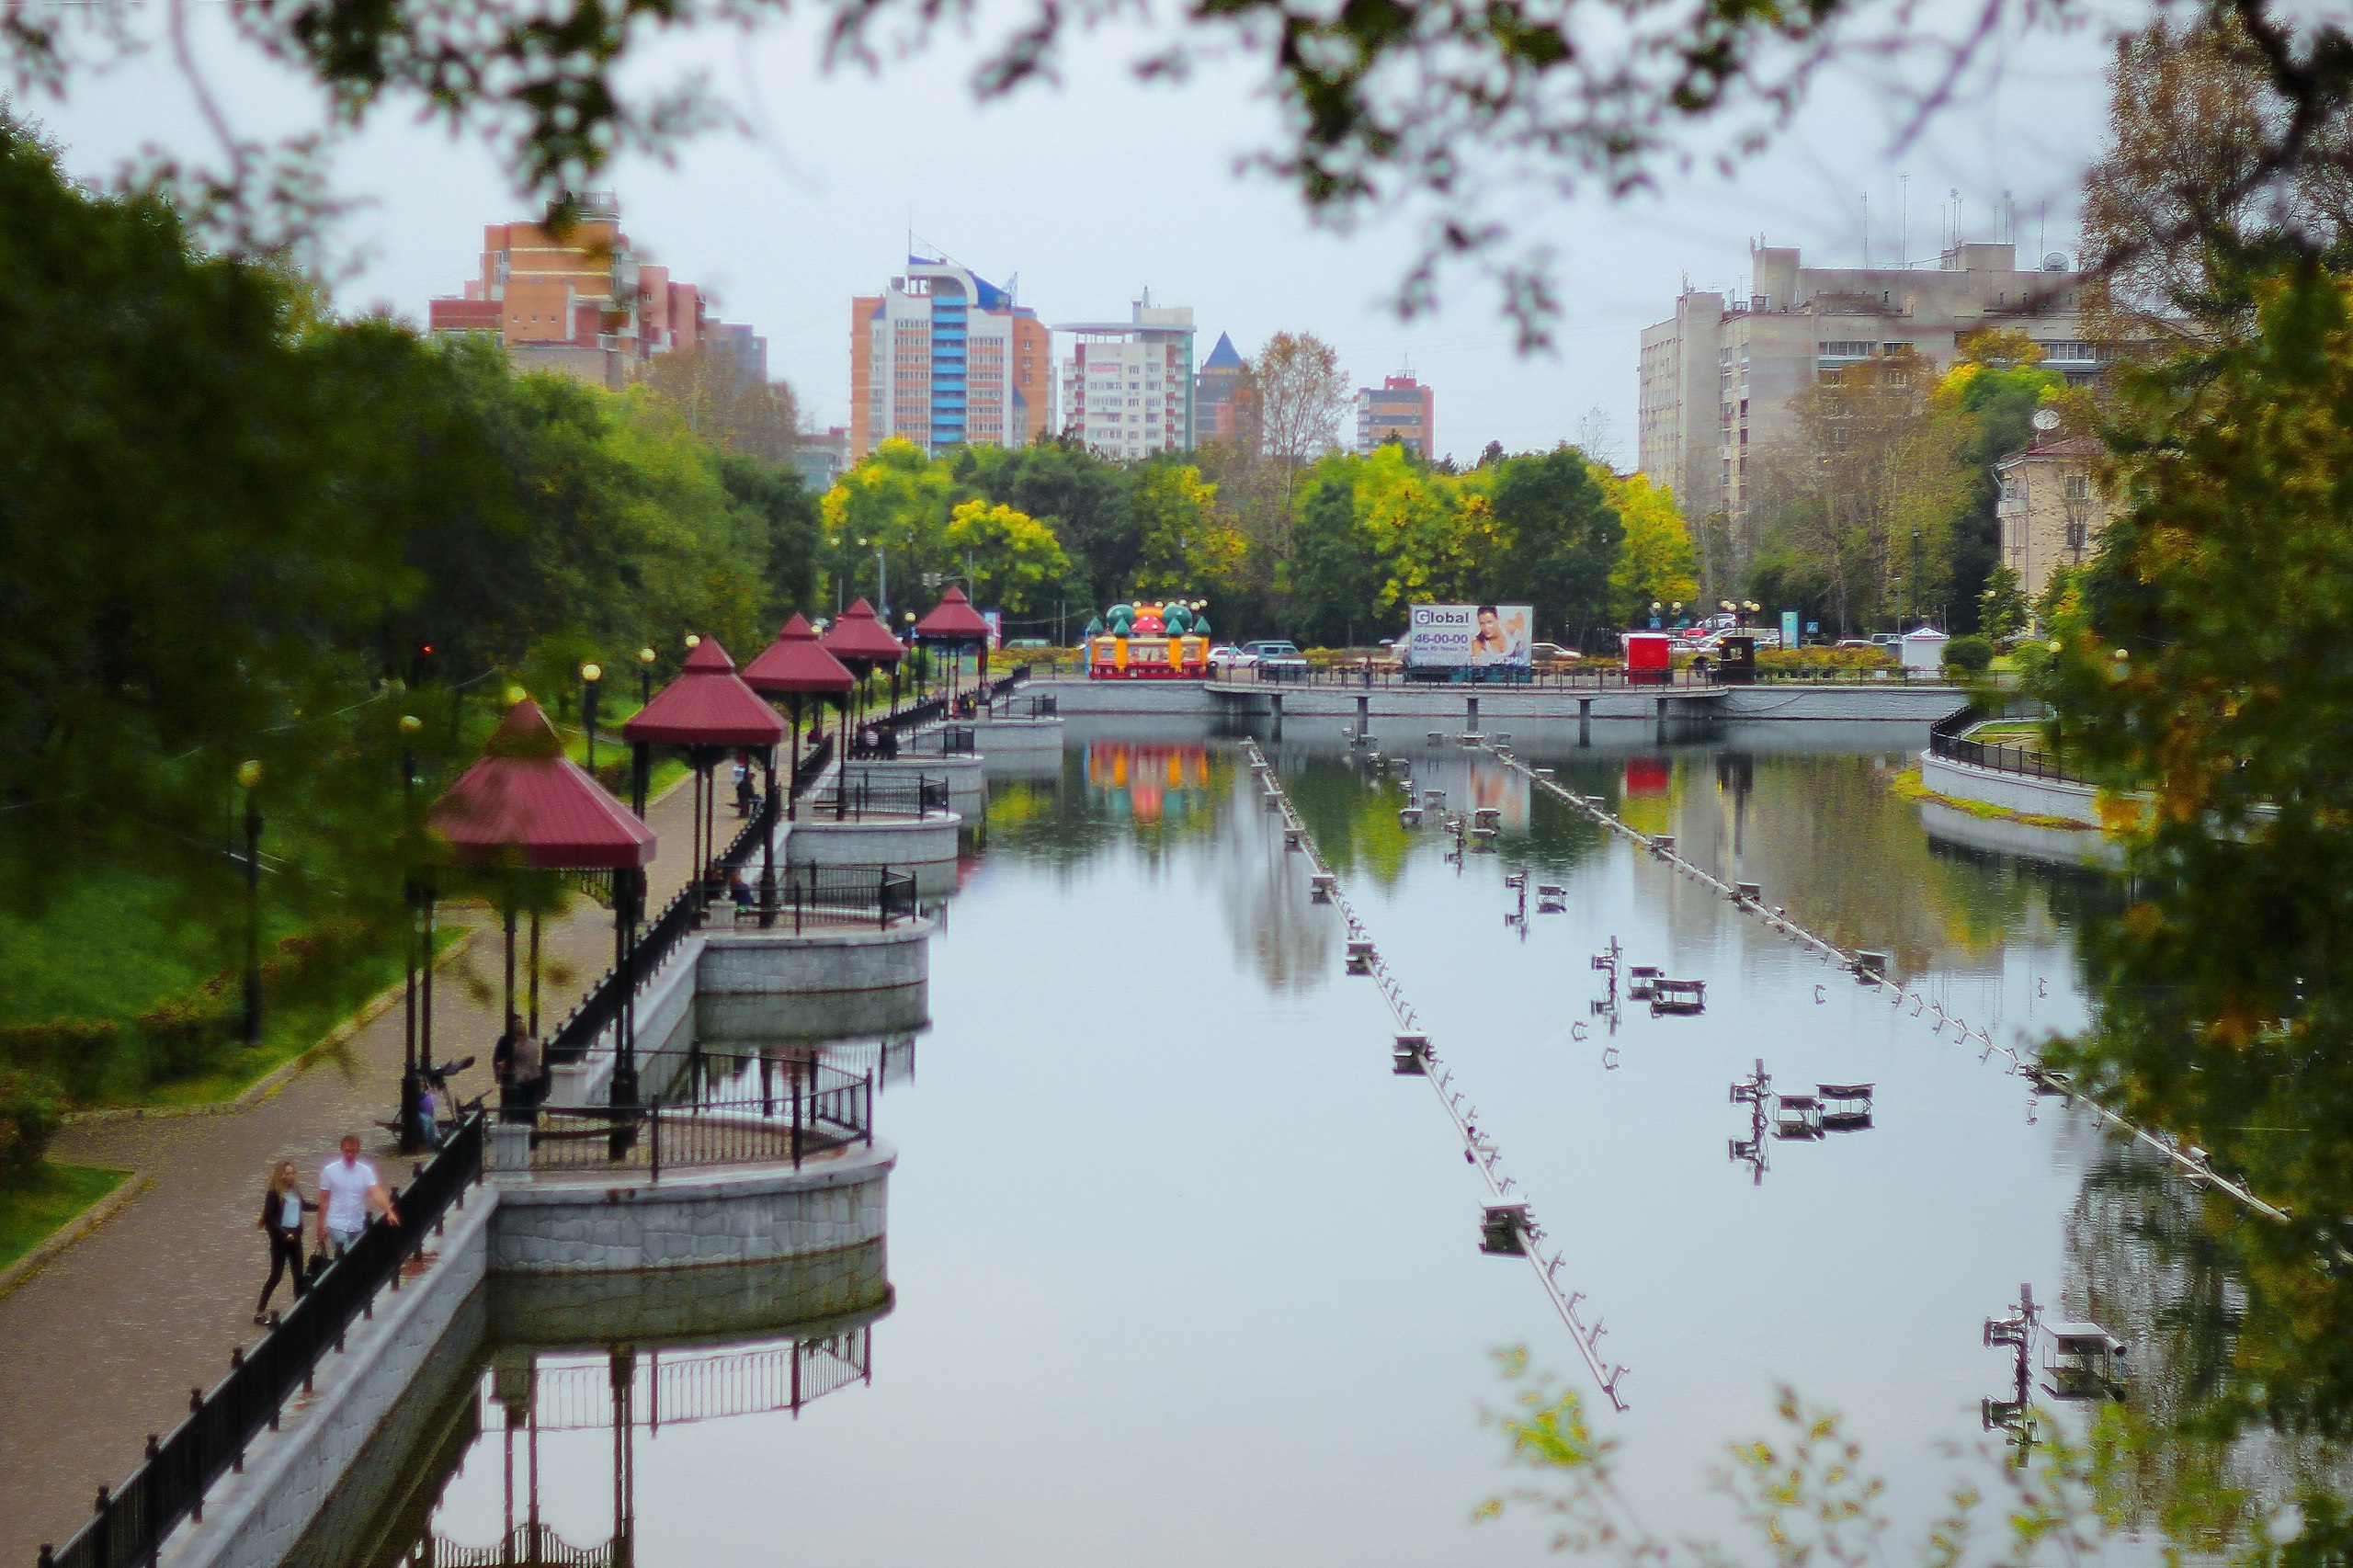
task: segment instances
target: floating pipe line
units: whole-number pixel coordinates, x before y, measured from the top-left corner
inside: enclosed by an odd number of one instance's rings
[[[1607,811],[1597,801],[1571,791],[1522,761],[1491,746],[1480,747],[1534,785],[1679,872],[1726,897],[1736,907],[1826,960],[1885,989],[1892,1006],[1912,1001],[1914,1017],[1932,1005],[1930,998],[1866,967],[1861,951],[1847,952],[1788,918],[1785,910],[1770,909],[1680,856],[1671,838],[1653,839]],[[1981,1062],[1997,1053],[2007,1059],[2007,1073],[2027,1077],[2038,1091],[2058,1094],[2064,1101],[2082,1105],[2112,1127],[2170,1162],[2199,1185],[2213,1187],[2252,1210],[2281,1223],[2290,1220],[2289,1212],[2256,1195],[2243,1183],[2215,1171],[2202,1150],[2185,1149],[2167,1135],[2143,1128],[2072,1087],[2063,1076],[2044,1069],[2040,1063],[1936,1005],[1938,1033],[1948,1021],[1960,1028],[1959,1043],[1977,1042],[1984,1048]]]
[[[1597,1317],[1589,1326],[1577,1309],[1585,1292],[1564,1291],[1554,1278],[1565,1260],[1556,1246],[1549,1258],[1540,1255],[1547,1234],[1524,1199],[1511,1200],[1506,1196],[1520,1183],[1499,1170],[1504,1156],[1493,1139],[1477,1129],[1475,1106],[1466,1114],[1450,1068],[1440,1072],[1441,1061],[1401,985],[1388,968],[1361,917],[1347,900],[1341,881],[1328,864],[1255,740],[1245,738],[1241,744],[1269,806],[1279,812],[1287,830],[1297,833],[1299,849],[1307,858],[1312,875],[1328,879],[1329,901],[1344,918],[1349,940],[1367,944],[1369,971],[1401,1034],[1415,1036],[1426,1079],[1462,1142],[1466,1157],[1478,1170],[1497,1202],[1517,1201],[1519,1207],[1519,1228],[1528,1244],[1524,1253],[1540,1285],[1569,1331],[1597,1387],[1619,1413],[1629,1409],[1617,1386],[1628,1369],[1623,1364],[1604,1364],[1597,1347],[1607,1325]]]

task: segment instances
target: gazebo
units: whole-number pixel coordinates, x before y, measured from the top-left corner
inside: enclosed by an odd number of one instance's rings
[[[655,858],[656,835],[566,756],[555,732],[538,704],[525,697],[516,703],[492,734],[483,756],[457,779],[426,812],[426,827],[451,862],[472,871],[496,874],[501,886],[505,947],[505,1017],[515,1017],[517,915],[516,875],[527,871],[605,870],[612,872],[616,971],[625,973],[645,893],[644,867]],[[633,1009],[626,1001],[620,1013],[612,1104],[636,1103]],[[536,1033],[540,910],[531,915],[531,1027]]]
[[[861,597],[838,615],[822,640],[823,646],[850,670],[862,690],[867,678],[877,668],[887,665],[892,670],[894,705],[899,665],[905,652],[904,645],[881,625],[868,600]]]
[[[684,751],[694,772],[693,882],[699,884],[708,876],[715,850],[715,801],[712,797],[712,772],[730,750],[758,749],[764,757],[765,801],[774,801],[776,748],[784,737],[784,722],[737,674],[733,662],[715,638],[698,641],[678,676],[624,724],[621,734],[633,747],[633,802],[642,817],[654,746],[673,746]],[[765,915],[774,904],[773,833],[763,853],[761,905]]]
[[[744,670],[742,679],[751,689],[767,697],[782,699],[790,709],[791,735],[790,766],[787,785],[788,816],[797,815],[797,802],[791,791],[799,775],[801,724],[804,703],[829,699],[845,708],[857,681],[849,670],[821,644],[818,635],[801,614],[795,613],[781,628],[775,642]]]
[[[914,638],[921,643],[961,651],[967,647],[978,648],[980,682],[985,684],[991,627],[973,608],[961,588],[950,584],[938,604],[922,617],[914,627]],[[951,672],[951,689],[946,696],[952,704],[954,676]]]

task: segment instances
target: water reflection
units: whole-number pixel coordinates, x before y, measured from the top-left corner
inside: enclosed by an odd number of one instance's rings
[[[1340,933],[1223,741],[1198,725],[1074,720],[1058,770],[990,779],[987,846],[933,948],[926,1032],[729,1029],[728,1095],[811,1052],[886,1085],[893,1172],[890,1375],[873,1381],[868,1335],[854,1396],[653,1429],[643,1335],[567,1348],[525,1335],[607,1404],[608,1426],[542,1437],[540,1519],[585,1550],[624,1538],[662,1562],[764,1561],[789,1530],[797,1551],[885,1564],[1092,1561],[1490,1564],[1549,1561],[1543,1529],[1465,1526],[1469,1507],[1498,1488],[1497,1447],[1470,1411],[1501,1400],[1485,1353],[1516,1341],[1563,1372],[1574,1358],[1526,1272],[1478,1253],[1481,1191],[1425,1087],[1392,1074],[1393,1028],[1368,983],[1341,977]],[[1328,725],[1298,722],[1267,751],[1324,850],[1568,1256],[1567,1275],[1607,1319],[1633,1410],[1610,1423],[1631,1502],[1679,1534],[1745,1545],[1742,1522],[1705,1484],[1727,1441],[1766,1431],[1776,1381],[1847,1412],[1908,1532],[1936,1515],[1986,1397],[2012,1395],[2014,1362],[1984,1336],[2020,1286],[2127,1342],[2131,1401],[2071,1406],[2055,1431],[2107,1434],[2109,1499],[2143,1530],[2110,1556],[2152,1561],[2165,1540],[2210,1543],[2330,1468],[2302,1439],[2155,1437],[2241,1414],[2264,1301],[2292,1302],[2245,1221],[1971,1051],[1470,752],[1381,733],[1378,766]],[[1841,943],[1889,950],[1907,979],[1974,1023],[2033,1039],[2085,1021],[2074,937],[2114,895],[2085,872],[1936,846],[1887,779],[1918,735],[1740,733],[1661,744],[1649,726],[1517,728],[1519,753]],[[513,1547],[501,1471],[508,1405],[470,1391],[478,1439],[435,1504],[438,1540],[476,1553]],[[1613,1033],[1591,1009],[1609,990],[1590,957],[1617,946],[1626,961],[1706,984],[1705,1013],[1670,1017],[1629,1002]],[[1495,852],[1449,859],[1443,834],[1400,821],[1407,786],[1498,814]],[[634,1345],[624,1454],[612,1458],[611,1344]],[[1825,1089],[1870,1088],[1869,1131],[1832,1133]],[[803,1331],[776,1325],[736,1340],[771,1358],[770,1395]],[[1814,1100],[1824,1136],[1779,1138],[1780,1094]],[[1761,1064],[1758,1105],[1727,1101]],[[627,1473],[636,1502],[617,1513],[613,1477]],[[874,1507],[879,1486],[920,1506]]]

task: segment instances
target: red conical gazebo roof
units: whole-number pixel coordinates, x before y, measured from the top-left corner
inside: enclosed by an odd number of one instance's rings
[[[426,825],[459,863],[470,866],[513,864],[550,869],[596,869],[642,867],[655,858],[656,836],[566,756],[544,712],[528,697],[516,704],[494,733],[482,757],[429,808]]]
[[[856,685],[852,674],[822,643],[802,615],[795,613],[780,631],[776,641],[743,671],[743,681],[757,692],[787,696],[843,696]]]
[[[972,608],[968,598],[960,587],[950,585],[936,606],[915,624],[914,634],[917,639],[944,642],[971,642],[986,640],[992,634],[988,622]]]
[[[870,664],[895,664],[904,656],[904,648],[879,620],[868,600],[861,597],[839,615],[823,639],[823,645],[839,659],[862,661]]]
[[[678,676],[621,727],[626,741],[685,746],[700,745],[766,747],[780,743],[784,736],[784,724],[764,700],[735,673],[734,663],[715,638],[704,638],[690,653]]]

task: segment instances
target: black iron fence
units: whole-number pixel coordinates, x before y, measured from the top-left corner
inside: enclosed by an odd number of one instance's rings
[[[826,1064],[787,1059],[778,1063],[771,1094],[717,1101],[652,1102],[637,1107],[539,1107],[529,1136],[533,1172],[642,1170],[657,1182],[664,1171],[726,1165],[791,1164],[797,1169],[808,1156],[856,1142],[873,1142],[873,1073],[853,1074]]]
[[[881,815],[913,816],[949,811],[949,784],[944,777],[858,772],[835,778],[829,792],[817,796],[812,807],[818,815],[829,814],[838,821]]]
[[[835,748],[834,736],[829,733],[821,736],[802,756],[793,773],[791,790],[796,798],[807,791],[824,773],[833,759]]]
[[[550,1063],[581,1061],[598,1036],[617,1020],[623,998],[656,978],[679,941],[699,926],[713,899],[724,890],[733,870],[747,864],[775,824],[776,802],[766,800],[702,876],[683,888],[646,926],[634,942],[625,975],[619,968],[608,969],[548,1039],[545,1054]]]
[[[2067,765],[2059,757],[2030,746],[1964,739],[1964,733],[1987,718],[1972,707],[1963,709],[1931,726],[1930,747],[1932,754],[1953,761],[2040,780],[2088,785],[2093,781]]]
[[[276,1430],[286,1400],[309,1388],[320,1361],[341,1347],[351,1324],[371,1312],[380,1291],[401,1289],[402,1268],[482,1173],[483,1122],[478,1112],[463,1120],[443,1147],[392,1199],[399,1224],[372,1223],[343,1256],[331,1265],[249,1351],[233,1352],[230,1373],[210,1391],[191,1390],[189,1414],[166,1436],[150,1437],[144,1459],[119,1486],[98,1489],[93,1518],[61,1548],[41,1547],[40,1568],[126,1568],[153,1562],[166,1536],[184,1519],[200,1519],[205,1494],[226,1472],[242,1467],[246,1449],[265,1430]]]
[[[976,732],[969,723],[948,723],[907,736],[903,744],[907,754],[912,756],[949,757],[977,755]]]
[[[879,865],[803,865],[778,869],[771,926],[800,933],[809,926],[872,926],[879,930],[916,917],[919,911],[915,880],[912,874]],[[737,906],[737,923],[757,919],[763,912],[756,903]]]

